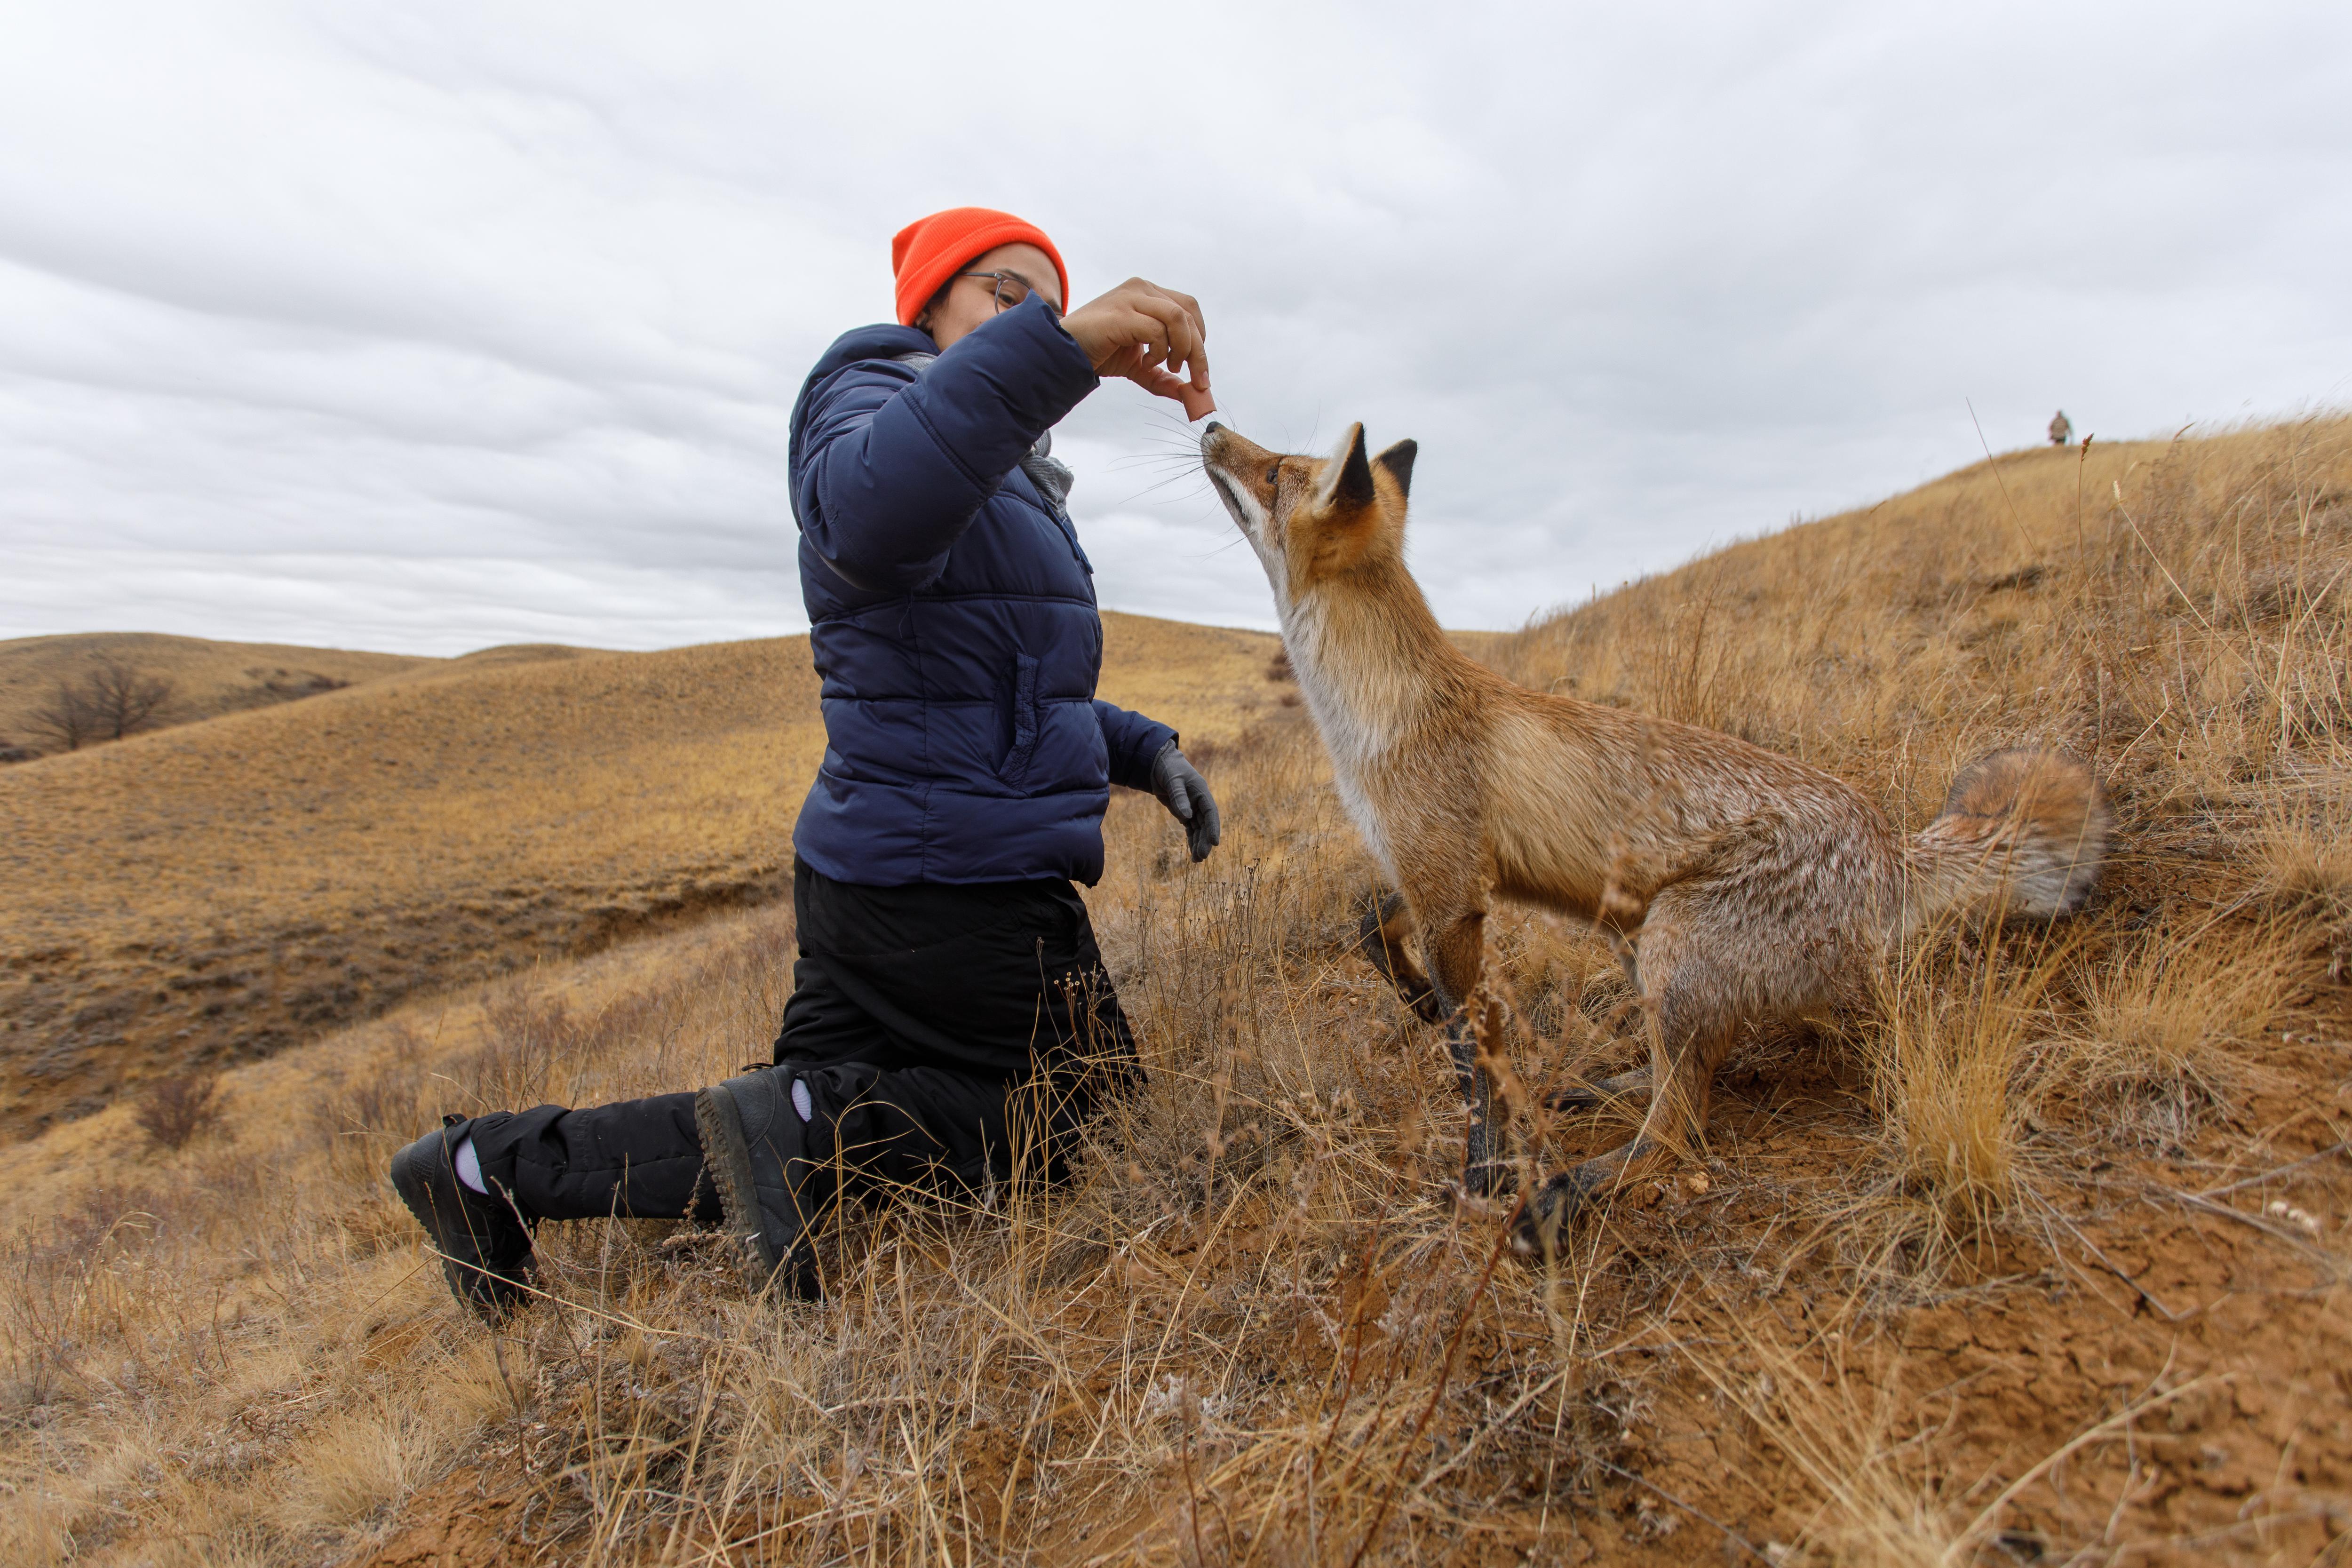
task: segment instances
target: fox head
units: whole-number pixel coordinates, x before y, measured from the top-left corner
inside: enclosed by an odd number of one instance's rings
[[[1288,610],[1319,585],[1356,568],[1400,565],[1410,481],[1417,447],[1412,439],[1401,441],[1369,458],[1361,424],[1350,424],[1333,453],[1323,458],[1274,453],[1213,422],[1201,441],[1205,469],[1224,505],[1266,571],[1280,609]]]

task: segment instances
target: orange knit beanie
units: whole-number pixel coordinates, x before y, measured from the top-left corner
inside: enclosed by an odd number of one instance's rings
[[[981,207],[959,207],[945,210],[914,221],[898,233],[892,243],[898,320],[909,327],[941,285],[971,260],[999,246],[1020,241],[1036,246],[1052,260],[1060,283],[1065,309],[1070,299],[1066,268],[1055,246],[1039,228],[1011,214]]]

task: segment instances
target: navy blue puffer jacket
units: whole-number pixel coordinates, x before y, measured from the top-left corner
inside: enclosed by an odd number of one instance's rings
[[[1087,359],[1042,300],[1034,298],[989,321],[925,364],[935,345],[924,331],[888,324],[855,330],[837,340],[811,372],[793,412],[789,459],[802,581],[829,745],[793,834],[796,855],[836,881],[887,886],[1066,877],[1091,884],[1102,874],[1101,823],[1110,782],[1148,789],[1152,759],[1175,733],[1166,726],[1094,698],[1103,644],[1090,568],[1066,513],[1021,469],[1034,443],[1097,384]]]

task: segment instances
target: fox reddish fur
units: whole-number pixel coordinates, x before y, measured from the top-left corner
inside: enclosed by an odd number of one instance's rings
[[[2108,824],[2097,784],[2082,763],[2050,751],[1997,752],[1962,770],[1938,818],[1907,840],[1857,791],[1822,771],[1717,731],[1517,687],[1462,653],[1444,634],[1402,559],[1414,443],[1368,457],[1360,424],[1328,458],[1275,454],[1213,423],[1201,443],[1211,481],[1269,576],[1289,658],[1350,815],[1400,895],[1366,918],[1366,952],[1426,1019],[1443,1024],[1470,1113],[1465,1182],[1480,1192],[1507,1180],[1469,1005],[1479,982],[1488,898],[1494,894],[1590,922],[1612,939],[1650,1016],[1651,1067],[1568,1096],[1569,1104],[1649,1092],[1649,1110],[1633,1141],[1546,1182],[1522,1210],[1522,1249],[1547,1247],[1581,1201],[1688,1149],[1704,1124],[1713,1076],[1747,1026],[1819,1015],[1852,995],[1868,960],[1907,931],[1941,918],[2057,917],[2078,909],[2096,879]],[[1425,972],[1406,952],[1404,912],[1421,933]]]

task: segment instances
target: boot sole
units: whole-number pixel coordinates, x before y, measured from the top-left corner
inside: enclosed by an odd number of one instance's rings
[[[749,1153],[734,1097],[723,1083],[704,1089],[696,1095],[695,1115],[706,1163],[720,1199],[724,1223],[738,1243],[736,1253],[739,1269],[754,1293],[764,1289],[772,1282],[779,1261],[768,1246]]]

